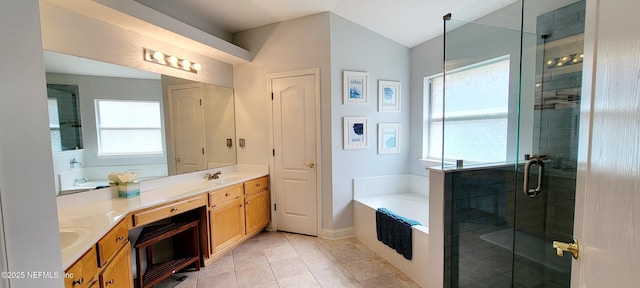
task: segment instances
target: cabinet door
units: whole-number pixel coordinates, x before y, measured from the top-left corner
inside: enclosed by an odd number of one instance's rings
[[[244,213],[244,198],[240,197],[217,205],[210,210],[210,222],[211,228],[212,250],[214,254],[222,250],[240,240],[244,237],[245,231],[244,226],[245,222]]]
[[[259,231],[263,228],[269,223],[270,219],[269,190],[264,190],[258,193],[245,197],[246,225],[246,234],[249,235]]]
[[[130,245],[124,245],[124,247],[118,252],[113,261],[109,263],[100,275],[100,283],[102,288],[133,288],[133,280],[131,260],[131,254]]]
[[[97,273],[98,269],[96,251],[95,247],[93,247],[65,272],[65,273],[74,277],[68,277],[64,279],[65,285],[66,288],[79,288],[88,286],[95,277]]]

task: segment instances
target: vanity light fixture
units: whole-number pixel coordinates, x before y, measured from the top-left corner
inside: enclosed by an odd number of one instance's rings
[[[186,59],[179,58],[175,56],[165,54],[161,52],[146,48],[143,48],[143,55],[145,61],[163,65],[166,66],[194,73],[198,73],[202,68],[201,64],[191,62],[190,60]]]
[[[583,62],[584,58],[584,54],[585,53],[581,52],[579,53],[567,55],[560,57],[556,57],[552,59],[548,59],[546,62],[547,68],[551,68],[562,67],[568,65],[578,64]]]

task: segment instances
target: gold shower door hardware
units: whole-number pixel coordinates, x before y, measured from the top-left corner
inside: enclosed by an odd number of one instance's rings
[[[553,241],[553,248],[555,248],[558,256],[561,257],[564,255],[564,252],[570,252],[573,256],[574,259],[578,259],[579,255],[579,244],[577,239],[574,239],[574,243],[566,243],[557,241]]]
[[[308,163],[304,165],[309,168],[314,168],[315,166],[316,165],[312,162],[308,162]]]

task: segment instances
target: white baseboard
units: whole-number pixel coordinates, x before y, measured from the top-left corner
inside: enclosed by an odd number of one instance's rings
[[[321,238],[328,239],[338,239],[351,237],[355,236],[354,229],[353,227],[346,227],[348,228],[332,229],[322,229],[321,234]]]

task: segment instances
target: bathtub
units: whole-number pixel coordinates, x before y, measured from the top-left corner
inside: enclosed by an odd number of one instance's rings
[[[354,228],[355,236],[368,247],[374,251],[423,287],[427,286],[429,231],[429,216],[428,177],[409,174],[373,177],[355,178],[353,182],[354,218]],[[408,260],[394,250],[377,240],[375,211],[379,208],[386,208],[399,215],[418,221],[423,225],[412,226],[413,260]]]

